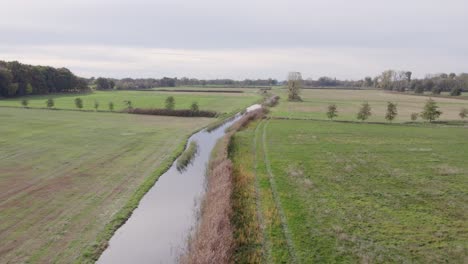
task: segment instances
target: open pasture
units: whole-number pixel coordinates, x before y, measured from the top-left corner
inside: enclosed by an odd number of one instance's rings
[[[468,131],[466,127],[459,127],[388,124],[362,124],[301,120],[269,120],[255,124],[235,135],[232,153],[236,171],[237,186],[245,186],[238,193],[246,205],[237,209],[234,219],[242,217],[243,221],[238,232],[241,246],[235,255],[242,260],[251,259],[262,254],[268,263],[279,263],[295,259],[301,263],[466,263],[468,243],[467,229],[468,217]],[[254,233],[247,236],[241,235],[249,232]]]
[[[185,118],[119,114],[111,113],[93,113],[69,111],[55,111],[13,108],[0,108],[0,263],[74,263],[98,237],[110,221],[129,201],[139,202],[133,198],[134,193],[143,186],[151,186],[159,175],[159,171],[171,164],[176,155],[182,151],[185,141],[190,134],[214,120],[206,118]],[[66,107],[66,97],[56,97]],[[108,96],[104,92],[89,96]]]
[[[307,119],[319,119],[323,120],[327,119],[326,113],[328,104],[336,104],[338,108],[338,116],[337,120],[352,120],[356,121],[356,115],[362,103],[367,101],[370,105],[372,109],[372,115],[368,121],[375,122],[380,122],[385,121],[385,115],[388,101],[393,102],[397,104],[398,110],[398,115],[393,122],[404,122],[411,121],[411,114],[421,112],[428,97],[386,92],[381,90],[350,90],[328,89],[303,89],[300,94],[304,102],[287,102],[287,89],[278,89],[274,91],[279,94],[282,98],[279,105],[272,109],[272,116],[277,117]],[[464,100],[448,98],[434,97],[433,99],[437,102],[443,114],[441,115],[440,120],[460,120],[459,113],[461,108],[468,108],[468,101]]]
[[[179,92],[175,93],[173,92],[137,91],[96,91],[89,94],[83,94],[79,95],[75,94],[59,94],[35,96],[31,96],[8,99],[0,99],[0,106],[15,106],[20,107],[23,99],[29,100],[29,107],[36,108],[46,108],[46,100],[50,98],[54,99],[56,109],[76,109],[74,100],[78,97],[83,100],[83,109],[88,110],[94,110],[94,103],[99,102],[99,110],[107,111],[109,102],[113,102],[115,111],[126,109],[125,101],[131,101],[133,107],[144,108],[165,108],[165,101],[168,96],[173,96],[175,99],[175,109],[189,109],[192,102],[197,102],[201,110],[209,110],[223,113],[230,112],[247,107],[253,104],[262,97],[256,92],[240,93],[221,93]]]

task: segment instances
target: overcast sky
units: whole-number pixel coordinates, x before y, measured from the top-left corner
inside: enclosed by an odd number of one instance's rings
[[[414,71],[415,76],[422,76],[426,73],[447,72],[468,72],[468,0],[253,0],[30,0],[0,0],[0,60],[17,60],[24,63],[67,67],[80,76],[141,77],[183,76],[201,78],[271,78],[285,79],[288,71],[301,71],[304,78],[326,76],[351,79],[360,79],[367,75],[375,75],[388,68]]]

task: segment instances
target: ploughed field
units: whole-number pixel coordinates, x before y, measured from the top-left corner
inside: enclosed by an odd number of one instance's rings
[[[237,250],[235,254],[238,261],[263,260],[269,263],[290,262],[294,259],[301,263],[466,263],[468,243],[468,128],[464,126],[382,124],[364,124],[301,120],[278,120],[272,119],[254,123],[245,130],[236,134],[231,149],[231,155],[235,165],[234,178],[236,187],[234,195]]]
[[[176,155],[182,151],[186,140],[191,133],[213,121],[206,118],[185,118],[103,113],[94,113],[70,111],[57,111],[11,108],[0,108],[0,263],[74,263],[105,231],[105,227],[120,209],[129,202],[136,190],[143,185],[152,185],[159,175],[157,171],[171,164]],[[72,107],[74,97],[57,97],[57,101],[63,102],[63,107]],[[109,96],[104,92],[99,92],[89,97],[104,97]]]
[[[262,98],[256,89],[250,89],[243,93],[223,93],[201,92],[184,92],[150,91],[95,91],[89,94],[57,94],[34,96],[30,96],[8,99],[0,99],[0,106],[15,106],[20,107],[23,99],[29,100],[29,107],[36,108],[46,108],[46,101],[50,98],[54,99],[56,109],[77,109],[74,100],[79,97],[83,100],[83,110],[94,110],[94,103],[99,102],[99,110],[105,111],[109,111],[109,102],[113,102],[115,111],[124,110],[127,106],[126,101],[131,101],[134,108],[165,108],[165,101],[168,96],[173,96],[175,99],[175,109],[189,109],[193,102],[197,102],[199,106],[200,110],[206,110],[215,111],[221,113],[227,113],[243,109],[253,104]],[[234,88],[230,90],[238,90]]]
[[[411,121],[411,113],[420,113],[423,109],[425,102],[430,98],[427,96],[418,96],[414,95],[388,92],[380,90],[350,90],[328,89],[302,89],[300,96],[302,97],[303,102],[299,103],[287,101],[287,93],[286,89],[276,89],[274,92],[280,95],[282,99],[280,104],[276,107],[272,109],[271,115],[275,117],[306,119],[316,119],[327,120],[326,112],[329,104],[336,104],[338,109],[338,116],[335,120],[344,120],[357,121],[356,116],[362,103],[367,101],[370,105],[372,109],[372,115],[368,121],[375,122],[381,122],[385,121],[385,115],[387,108],[387,102],[393,102],[397,104],[398,114],[394,122],[406,122]],[[468,101],[463,97],[452,98],[432,97],[437,103],[443,113],[439,120],[460,120],[459,113],[462,108],[468,108]],[[417,121],[422,121],[420,117]]]

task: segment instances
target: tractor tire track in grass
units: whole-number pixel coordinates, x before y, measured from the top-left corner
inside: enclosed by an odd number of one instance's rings
[[[264,263],[271,263],[271,246],[268,238],[266,232],[266,227],[265,220],[262,213],[262,203],[261,199],[259,178],[258,174],[257,143],[257,138],[258,132],[260,128],[264,123],[263,121],[257,124],[254,132],[253,143],[253,147],[252,152],[253,150],[254,166],[254,178],[255,188],[256,210],[257,216],[262,234],[263,247],[262,245]]]
[[[263,144],[264,156],[265,165],[268,173],[271,189],[277,210],[279,214],[284,235],[286,239],[288,250],[292,259],[292,263],[297,263],[297,256],[294,247],[289,229],[287,223],[283,208],[282,209],[280,198],[277,189],[276,183],[272,172],[270,163],[268,157],[268,150],[266,142],[266,132],[268,125],[270,121],[268,120],[263,127],[262,140]]]

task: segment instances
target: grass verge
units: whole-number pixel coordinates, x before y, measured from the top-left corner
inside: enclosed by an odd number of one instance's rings
[[[164,174],[172,165],[177,158],[183,153],[190,136],[198,132],[198,130],[187,136],[183,143],[179,144],[177,148],[168,159],[158,167],[158,169],[151,174],[139,187],[128,201],[123,208],[122,207],[99,235],[94,243],[86,249],[80,258],[76,263],[93,263],[97,261],[102,252],[107,248],[108,242],[116,231],[130,218],[134,210],[137,208],[140,201],[144,196],[154,185],[162,174]]]
[[[257,157],[261,157],[264,150],[270,160],[258,160],[259,193],[265,225],[265,246],[271,248],[271,257],[266,263],[277,263],[292,262],[292,258],[285,253],[282,259],[277,255],[278,249],[287,252],[288,246],[283,235],[269,231],[269,215],[265,212],[277,210],[272,195],[262,191],[269,183],[261,171],[264,162],[269,162],[286,220],[297,255],[298,263],[464,263],[468,248],[466,232],[468,216],[463,208],[467,201],[468,149],[466,128],[435,125],[390,125],[291,120],[271,120],[267,127],[259,127],[266,130],[265,150],[257,145]],[[251,142],[262,135],[250,125],[247,130],[237,133],[234,140],[235,159],[234,168],[241,166],[247,175],[254,171],[248,162]]]

